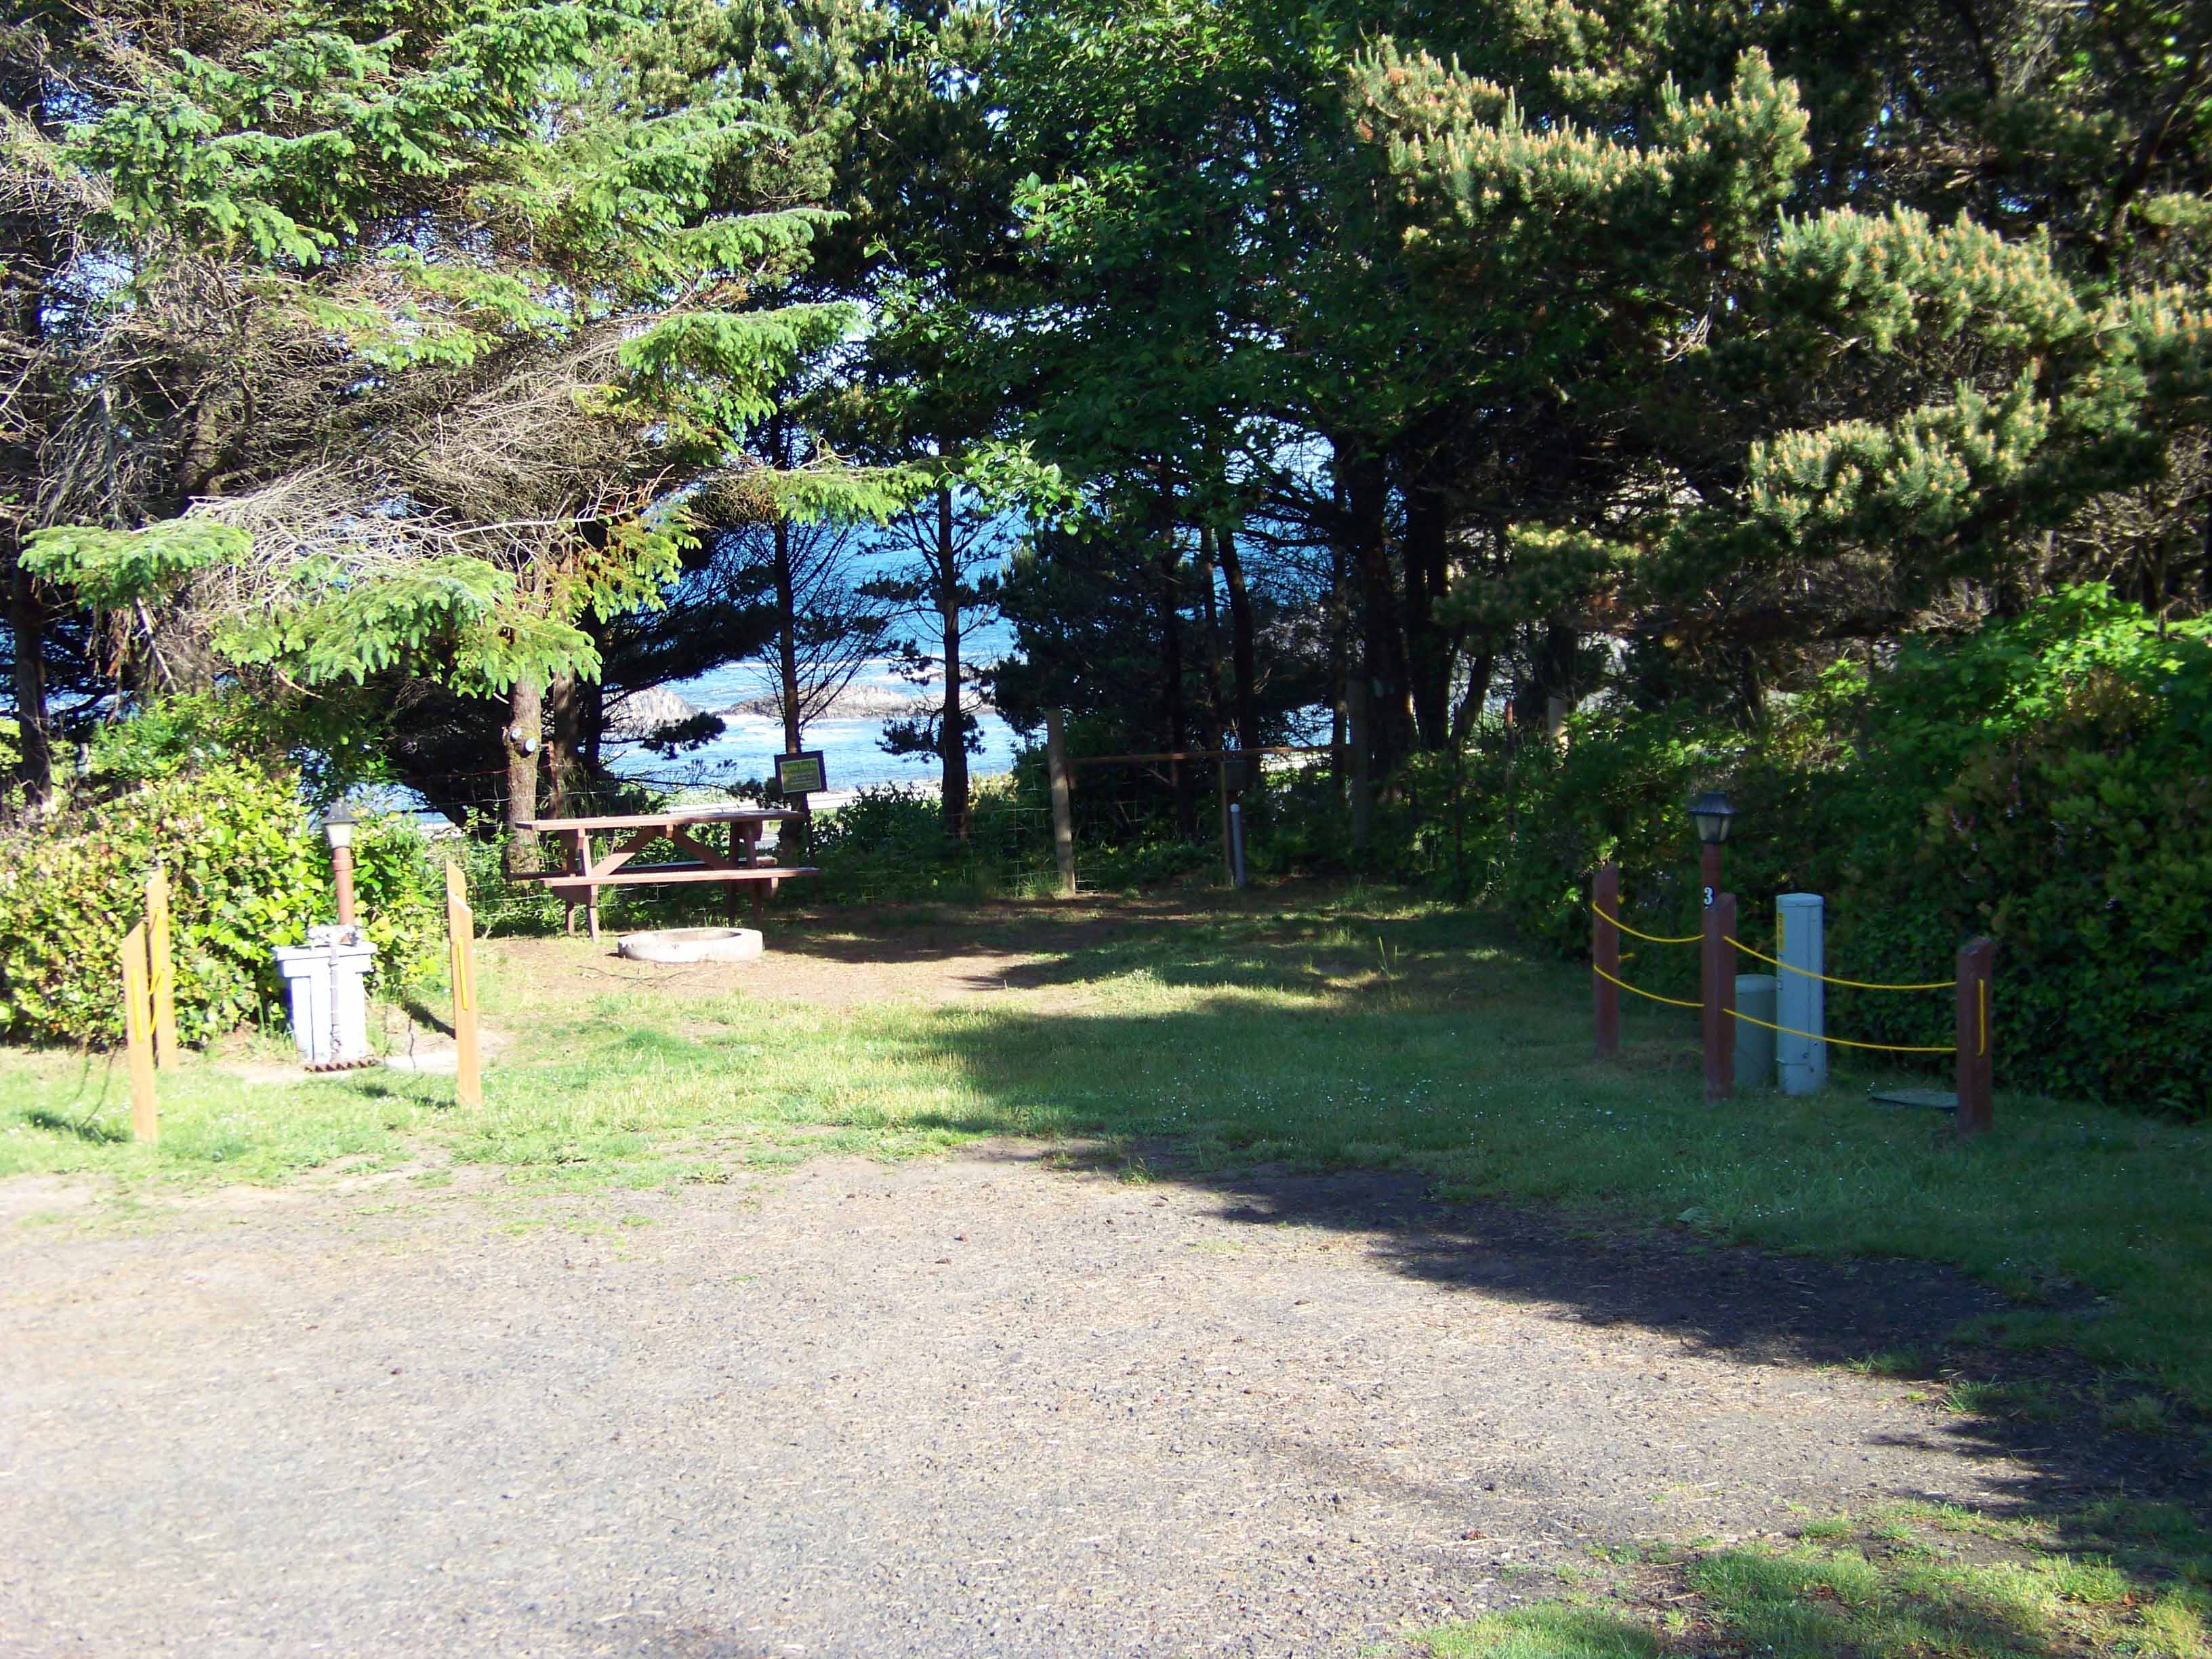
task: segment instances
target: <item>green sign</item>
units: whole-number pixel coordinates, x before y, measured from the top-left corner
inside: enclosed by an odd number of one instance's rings
[[[778,792],[787,797],[794,797],[827,789],[823,751],[805,751],[796,754],[779,755],[775,761]]]

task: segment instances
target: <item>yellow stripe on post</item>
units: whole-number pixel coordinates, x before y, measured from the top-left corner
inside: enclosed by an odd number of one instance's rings
[[[447,863],[447,908],[449,937],[449,976],[452,988],[456,1055],[456,1098],[458,1105],[471,1108],[482,1106],[479,1045],[473,957],[473,912],[467,902],[465,878],[458,863]]]
[[[169,880],[165,869],[158,866],[147,882],[146,903],[152,1008],[156,1065],[162,1071],[173,1071],[177,1066],[179,1048],[175,1014],[175,976],[173,956]]]
[[[158,1111],[156,1099],[147,931],[143,922],[131,927],[122,944],[122,969],[126,1045],[131,1099],[131,1118],[134,1139],[149,1144],[158,1139]]]

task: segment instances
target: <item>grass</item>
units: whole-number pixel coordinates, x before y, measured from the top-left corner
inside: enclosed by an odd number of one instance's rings
[[[1674,1659],[1674,1656],[1758,1656],[1759,1659],[2033,1659],[2036,1656],[2141,1656],[2142,1659],[2206,1659],[2212,1652],[2212,1536],[2177,1508],[2117,1504],[2057,1517],[2013,1522],[1947,1506],[1900,1505],[1865,1516],[1836,1516],[1808,1523],[1795,1540],[1748,1543],[1698,1552],[1602,1553],[1611,1569],[1568,1597],[1503,1611],[1425,1633],[1417,1644],[1435,1659]]]
[[[1592,1059],[1584,973],[1522,953],[1477,918],[1370,893],[1274,908],[1259,894],[1176,915],[1141,905],[1070,913],[1041,906],[878,914],[775,924],[777,957],[886,956],[884,1000],[833,1009],[795,1005],[687,980],[642,989],[611,978],[583,943],[487,944],[482,966],[487,1021],[514,1039],[488,1073],[482,1111],[454,1110],[449,1080],[381,1071],[313,1081],[247,1082],[204,1062],[162,1081],[164,1136],[155,1149],[131,1145],[120,1067],[55,1054],[0,1051],[0,1171],[101,1172],[125,1193],[207,1179],[277,1182],[335,1167],[490,1165],[526,1187],[713,1182],[831,1151],[901,1158],[989,1134],[1098,1138],[1123,1149],[1133,1181],[1273,1163],[1303,1169],[1388,1167],[1426,1176],[1449,1195],[1494,1196],[1585,1208],[1593,1222],[1677,1224],[1708,1239],[1835,1255],[1893,1255],[1959,1264],[2021,1302],[1982,1334],[2006,1342],[2069,1342],[2102,1365],[2212,1407],[2212,1201],[2207,1132],[2112,1110],[2002,1096],[1996,1134],[1960,1146],[1942,1118],[1869,1103],[1863,1074],[1810,1098],[1749,1090],[1720,1109],[1702,1103],[1692,1015],[1632,1011],[1622,1063]],[[937,955],[996,951],[1019,971],[1002,994],[933,1005],[888,995]],[[2141,1387],[2106,1403],[2113,1425],[2149,1434],[2186,1426]],[[2034,1401],[1953,1395],[1959,1408],[2032,1412]],[[1923,1357],[1893,1354],[1868,1368],[1909,1373]]]

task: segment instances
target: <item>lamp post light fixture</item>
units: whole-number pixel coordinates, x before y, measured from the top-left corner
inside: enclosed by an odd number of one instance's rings
[[[337,924],[342,927],[354,927],[356,920],[353,881],[352,836],[356,820],[343,800],[334,804],[325,815],[323,827],[331,853],[336,889]]]
[[[1688,803],[1687,810],[1696,829],[1701,846],[1701,878],[1704,906],[1711,907],[1721,887],[1721,847],[1727,841],[1735,811],[1723,791],[1713,789],[1703,792]]]

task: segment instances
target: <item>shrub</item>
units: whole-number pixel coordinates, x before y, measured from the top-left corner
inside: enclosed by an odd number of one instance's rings
[[[276,990],[270,947],[299,941],[327,889],[327,872],[306,831],[296,775],[281,769],[240,762],[150,781],[111,799],[73,807],[0,836],[0,1030],[17,1038],[112,1042],[123,1031],[118,957],[121,939],[143,915],[143,882],[157,864],[170,872],[179,1030],[185,1042],[203,1042],[257,1014]]]
[[[1996,1045],[2000,1085],[2203,1117],[2212,1107],[2212,629],[2201,623],[2162,627],[2100,589],[2078,589],[1958,641],[1911,647],[1887,671],[1838,670],[1814,693],[1779,703],[1765,729],[1748,733],[1673,712],[1590,711],[1574,719],[1564,753],[1542,744],[1471,759],[1492,793],[1478,884],[1529,936],[1574,953],[1587,945],[1589,874],[1607,856],[1623,866],[1625,919],[1655,933],[1687,933],[1696,927],[1695,852],[1682,809],[1692,788],[1724,781],[1742,815],[1728,853],[1728,884],[1742,898],[1740,937],[1771,950],[1771,895],[1793,889],[1826,894],[1832,970],[1874,981],[1914,981],[1947,977],[1958,945],[1978,933],[1998,940]],[[1882,1042],[1946,1043],[1952,1033],[1947,998],[1830,989],[1830,1030]],[[1695,985],[1695,952],[1654,948],[1639,955],[1634,978],[1649,989],[1684,995]]]

